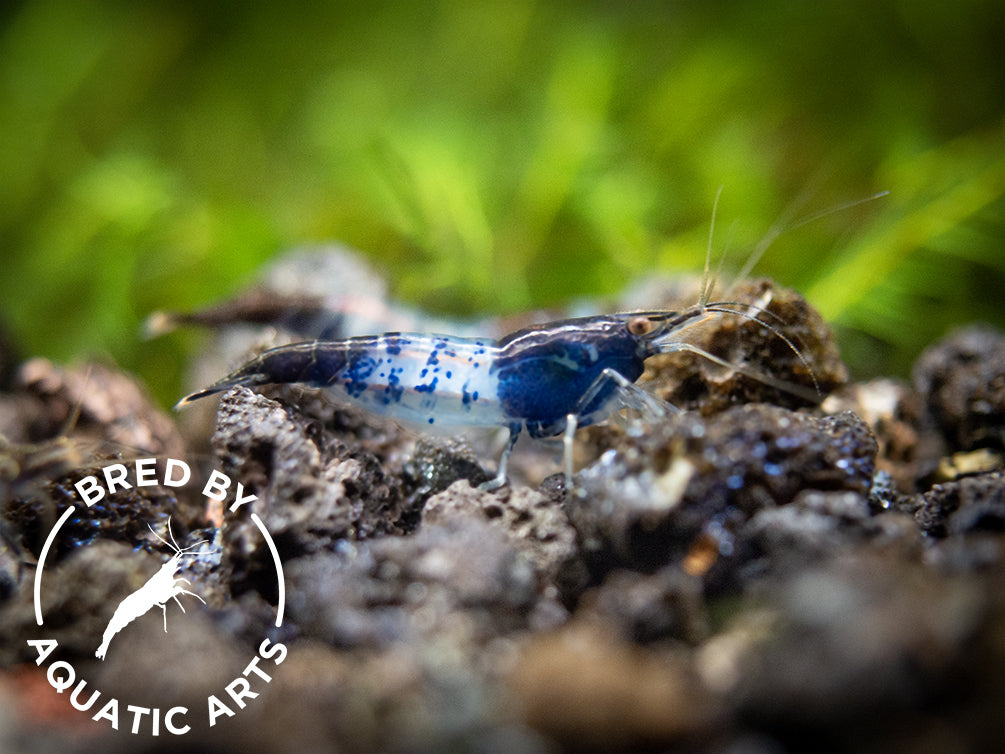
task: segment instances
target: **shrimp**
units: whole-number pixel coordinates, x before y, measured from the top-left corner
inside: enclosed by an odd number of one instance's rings
[[[163,610],[165,634],[167,632],[166,617],[166,603],[173,598],[184,614],[185,610],[178,597],[181,593],[193,596],[205,604],[205,600],[199,595],[180,586],[181,583],[190,584],[189,580],[175,577],[181,566],[181,558],[185,556],[196,557],[196,554],[187,551],[204,543],[205,539],[186,548],[179,547],[172,534],[169,519],[168,524],[168,532],[171,542],[164,540],[148,525],[153,535],[175,552],[146,583],[123,599],[117,607],[104,632],[102,641],[94,655],[99,659],[104,660],[111,639],[133,621],[146,613],[157,605]]]
[[[573,436],[577,428],[598,423],[622,408],[636,409],[658,417],[677,410],[634,383],[643,373],[645,360],[657,354],[688,350],[723,366],[738,367],[684,340],[688,330],[714,317],[737,316],[755,321],[783,340],[813,374],[797,346],[771,325],[758,318],[761,308],[735,302],[707,302],[712,286],[705,281],[700,304],[682,311],[644,311],[566,319],[519,330],[499,339],[393,332],[380,335],[297,343],[269,349],[212,385],[182,398],[176,409],[208,396],[239,386],[251,387],[273,383],[299,383],[327,389],[337,400],[354,404],[376,414],[427,427],[500,427],[510,431],[495,477],[482,487],[493,490],[507,483],[507,462],[519,435],[525,430],[533,438],[563,436],[563,467],[567,483],[571,488]],[[788,383],[755,373],[756,378],[789,389]]]
[[[499,339],[395,332],[378,335],[306,341],[269,349],[210,386],[180,399],[176,410],[199,399],[240,386],[251,387],[274,383],[299,383],[327,389],[338,400],[354,404],[374,413],[427,427],[500,427],[510,431],[494,478],[481,486],[490,490],[506,484],[507,461],[522,431],[536,438],[563,436],[563,472],[568,489],[572,483],[572,448],[575,429],[598,423],[626,407],[658,417],[680,410],[635,384],[648,358],[665,353],[688,352],[816,404],[825,397],[812,368],[797,343],[761,317],[779,319],[765,308],[737,301],[711,301],[716,275],[710,271],[713,232],[719,195],[715,195],[708,245],[698,304],[681,311],[642,311],[566,319],[518,330]],[[716,317],[733,316],[750,320],[778,339],[793,352],[812,382],[812,389],[735,364],[685,340],[690,330]],[[755,249],[735,280],[742,280],[779,235],[827,215],[887,196],[883,190],[871,196],[839,205],[789,224],[777,223]]]

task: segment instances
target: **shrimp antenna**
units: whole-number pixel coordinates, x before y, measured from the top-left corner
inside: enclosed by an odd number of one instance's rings
[[[168,523],[168,534],[172,541],[173,542],[169,542],[159,535],[148,522],[148,529],[150,529],[151,533],[166,546],[171,549],[178,555],[181,551],[175,540],[171,531],[170,518],[169,516]]]
[[[801,351],[792,340],[779,329],[760,319],[758,315],[764,313],[777,319],[777,315],[767,310],[736,302],[723,302],[709,305],[708,311],[732,314],[756,323],[786,344],[807,371],[813,383],[816,394],[814,400],[824,397],[815,374],[809,362]],[[801,386],[772,378],[771,382],[765,381],[766,383],[806,397],[802,390],[793,390]],[[757,314],[731,308],[733,306],[746,306],[757,311]],[[768,377],[767,374],[760,377]]]
[[[720,185],[716,193],[713,205],[710,226],[700,290],[699,307],[704,307],[710,299],[712,291],[714,287],[714,279],[710,275],[710,263],[718,204],[724,187]]]
[[[785,233],[795,230],[824,217],[876,200],[890,194],[888,189],[863,198],[842,203],[814,213],[790,223],[786,223],[782,220],[774,224],[756,246],[744,266],[736,276],[730,288],[731,289],[740,281],[748,277],[753,268],[778,238]]]
[[[169,536],[171,540],[171,544],[157,533],[148,522],[148,527],[155,537],[159,540],[166,546],[173,550],[176,554],[180,555],[206,542],[207,540],[201,540],[182,549],[177,543],[173,535],[171,527],[171,519],[169,515],[167,526]]]
[[[167,523],[167,527],[169,536],[177,551],[181,553],[181,549],[173,535],[171,524],[171,517],[169,516]]]

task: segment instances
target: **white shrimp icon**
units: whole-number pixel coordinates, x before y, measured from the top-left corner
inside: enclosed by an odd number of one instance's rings
[[[168,523],[168,532],[171,543],[161,537],[147,524],[154,536],[175,552],[146,583],[123,599],[116,609],[104,632],[102,641],[96,652],[96,658],[104,659],[111,639],[131,622],[145,614],[155,606],[161,607],[164,617],[164,631],[167,632],[166,617],[166,603],[173,598],[181,609],[186,612],[177,596],[183,594],[194,596],[205,604],[205,600],[199,595],[179,585],[191,583],[185,578],[175,578],[176,573],[180,570],[182,556],[196,557],[197,555],[188,551],[204,543],[205,539],[186,548],[180,548],[172,535],[169,518]]]

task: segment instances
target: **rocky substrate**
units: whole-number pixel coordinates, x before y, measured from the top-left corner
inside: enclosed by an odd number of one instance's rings
[[[977,327],[954,333],[920,356],[911,383],[889,380],[849,384],[828,328],[800,297],[757,280],[735,295],[775,313],[773,323],[803,354],[746,320],[731,317],[697,335],[704,347],[743,367],[733,372],[685,353],[658,357],[642,380],[685,411],[659,422],[643,416],[579,432],[574,487],[567,490],[553,448],[538,442],[518,446],[511,485],[490,493],[477,487],[491,476],[494,459],[457,438],[424,437],[296,386],[232,390],[220,400],[208,453],[185,456],[207,438],[183,435],[128,376],[98,366],[63,369],[38,360],[22,365],[0,398],[0,467],[4,492],[0,568],[0,749],[5,751],[228,750],[386,752],[455,751],[546,752],[600,750],[718,752],[995,750],[1005,734],[1005,410],[1005,335]],[[107,466],[149,456],[186,458],[197,474],[218,469],[257,498],[234,513],[207,500],[196,487],[135,486],[85,510],[76,498],[74,482]],[[58,638],[59,648],[43,665],[63,659],[106,698],[194,710],[184,737],[129,732],[125,710],[117,732],[52,689],[28,639]],[[157,538],[170,519],[179,546],[197,548],[178,574],[188,580],[183,612],[171,600],[120,629],[104,662],[93,655],[115,606],[149,579],[171,553]],[[235,714],[205,725],[205,701],[245,671],[264,637],[287,648],[281,664],[262,662],[268,674]],[[44,566],[44,629],[35,620],[33,593],[37,562],[47,533],[70,504],[76,504]],[[278,586],[252,511],[274,537],[285,575],[285,616],[275,626]],[[781,390],[786,382],[815,388],[823,403]],[[749,376],[760,371],[777,378],[768,386]]]

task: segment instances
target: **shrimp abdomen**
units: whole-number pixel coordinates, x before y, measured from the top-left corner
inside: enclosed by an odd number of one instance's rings
[[[182,398],[175,407],[179,408],[199,399],[240,386],[249,387],[275,383],[288,383],[301,382],[316,386],[327,386],[345,370],[348,352],[347,341],[311,342],[277,347],[266,351],[210,386]]]
[[[329,389],[339,400],[363,407],[374,413],[425,426],[503,426],[508,423],[499,405],[493,364],[498,349],[491,339],[390,333],[382,335],[358,337],[335,341],[317,341],[278,347],[265,352],[211,386],[181,399],[178,406],[239,386],[249,387],[274,383],[297,383]]]

